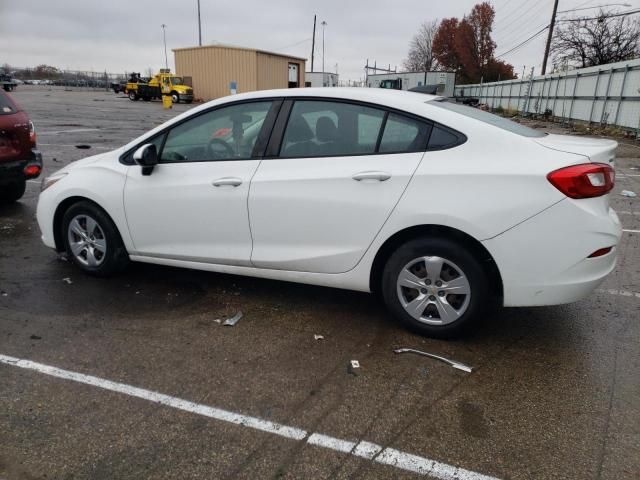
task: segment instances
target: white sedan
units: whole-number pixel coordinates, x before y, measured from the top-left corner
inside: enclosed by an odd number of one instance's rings
[[[392,314],[410,329],[435,337],[451,337],[472,323],[489,305],[527,306],[569,303],[589,295],[614,268],[621,226],[608,201],[615,177],[613,167],[615,142],[546,134],[482,111],[423,94],[375,89],[305,89],[259,91],[219,99],[194,108],[114,151],[76,161],[44,180],[36,214],[45,245],[66,253],[83,272],[103,276],[123,269],[130,260],[372,292],[381,295]]]

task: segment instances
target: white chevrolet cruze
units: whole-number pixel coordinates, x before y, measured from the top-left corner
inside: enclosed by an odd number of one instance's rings
[[[413,330],[435,337],[452,337],[475,320],[489,305],[528,306],[569,303],[587,296],[614,268],[621,227],[607,197],[614,184],[614,141],[548,135],[482,111],[423,94],[375,89],[323,89],[267,90],[223,98],[190,110],[116,150],[77,161],[44,179],[36,213],[45,245],[66,253],[81,270],[102,277],[125,268],[129,260],[282,280],[379,293],[394,316]]]

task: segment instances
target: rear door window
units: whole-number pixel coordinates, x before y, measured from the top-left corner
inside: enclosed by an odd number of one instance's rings
[[[303,157],[344,156],[367,154],[375,154],[378,137],[385,115],[385,111],[360,105],[333,101],[299,100],[294,103],[284,135],[280,152],[280,157],[288,158]]]

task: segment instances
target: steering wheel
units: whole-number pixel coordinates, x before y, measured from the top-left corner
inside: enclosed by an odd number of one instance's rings
[[[212,138],[208,143],[208,150],[213,157],[221,159],[226,158],[232,158],[235,154],[232,148],[227,143],[222,140],[218,138]],[[221,151],[216,149],[212,148],[214,144],[223,146],[225,152],[219,152]],[[229,155],[225,156],[224,157],[224,153]]]

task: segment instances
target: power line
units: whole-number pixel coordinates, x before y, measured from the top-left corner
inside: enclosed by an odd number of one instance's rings
[[[534,4],[533,8],[538,7],[535,12],[530,15],[524,16],[528,13],[533,9],[530,9],[523,13],[523,15],[514,20],[513,23],[504,30],[500,32],[500,37],[496,36],[498,38],[502,37],[500,42],[505,43],[506,38],[513,38],[513,32],[519,32],[525,24],[529,23],[532,17],[538,17],[542,10],[547,8],[547,4],[541,3],[539,4]],[[524,23],[518,20],[521,18],[525,19]]]
[[[513,23],[518,21],[534,9],[539,8],[541,5],[545,7],[544,2],[534,2],[529,8],[521,12],[521,14],[509,22],[510,26],[514,24]],[[505,22],[508,18],[513,15],[509,15],[496,21],[496,26]],[[528,5],[522,5],[523,8]],[[511,13],[517,13],[517,10]]]
[[[549,28],[549,25],[546,25],[546,26],[525,40],[519,44],[507,51],[501,54],[496,56],[496,58],[502,57],[520,48],[529,42],[537,37]]]
[[[640,13],[640,9],[617,13],[608,15],[597,16],[599,17],[582,18],[564,19],[556,20],[559,22],[576,22],[592,20],[597,20],[617,17],[631,15]]]
[[[291,48],[295,46],[300,45],[307,42],[312,40],[312,38],[307,38],[307,39],[300,41],[299,42],[274,49],[275,50],[283,50],[289,48]]]

